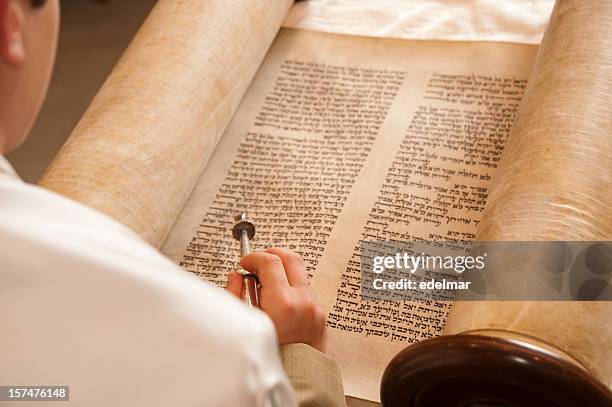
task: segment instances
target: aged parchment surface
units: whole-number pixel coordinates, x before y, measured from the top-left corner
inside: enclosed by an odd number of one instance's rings
[[[245,209],[259,226],[253,248],[262,249],[274,245],[288,247],[302,254],[308,263],[312,285],[328,313],[329,352],[341,366],[347,395],[377,401],[381,374],[390,358],[407,344],[441,333],[450,305],[442,303],[363,302],[360,298],[359,240],[412,239],[467,240],[474,239],[492,180],[521,98],[536,51],[535,46],[497,43],[424,42],[353,37],[282,29],[240,105],[162,250],[186,269],[222,286],[227,272],[235,268],[238,258],[238,243],[231,237],[232,216]]]

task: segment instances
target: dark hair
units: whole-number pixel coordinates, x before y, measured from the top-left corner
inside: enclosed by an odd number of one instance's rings
[[[31,0],[31,2],[32,6],[36,8],[39,7],[43,6],[45,4],[46,0]]]

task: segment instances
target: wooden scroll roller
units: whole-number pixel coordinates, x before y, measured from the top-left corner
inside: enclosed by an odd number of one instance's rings
[[[612,51],[609,40],[612,36],[612,1],[558,0],[538,53],[532,73],[489,196],[477,237],[480,241],[588,241],[612,239],[612,118],[609,99],[612,94]],[[381,397],[384,406],[612,406],[612,302],[455,302],[445,329],[445,336],[427,340],[400,352],[387,368],[382,384]]]
[[[159,0],[141,28],[93,101],[64,146],[42,178],[40,185],[101,211],[125,224],[155,246],[160,246],[176,219],[271,44],[292,2],[288,0],[234,0],[216,1],[184,0]]]

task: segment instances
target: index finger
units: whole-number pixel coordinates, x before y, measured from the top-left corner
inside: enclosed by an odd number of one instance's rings
[[[294,287],[299,286],[309,286],[305,263],[302,257],[293,251],[281,248],[271,248],[266,250],[269,253],[279,256],[283,264],[289,284]]]
[[[241,266],[248,271],[257,275],[263,288],[272,286],[283,287],[288,287],[289,285],[283,264],[279,256],[264,252],[254,252],[242,258],[240,262]]]

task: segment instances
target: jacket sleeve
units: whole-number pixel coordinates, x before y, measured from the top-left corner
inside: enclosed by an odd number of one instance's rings
[[[296,393],[299,407],[347,407],[343,389],[341,376],[339,368],[331,358],[308,345],[302,344],[289,344],[281,346],[281,356],[284,367]]]

